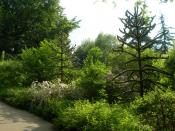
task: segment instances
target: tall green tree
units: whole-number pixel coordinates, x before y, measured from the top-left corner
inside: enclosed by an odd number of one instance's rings
[[[70,34],[67,34],[63,32],[62,34],[57,36],[56,42],[58,47],[59,47],[60,50],[59,51],[55,50],[57,54],[59,57],[59,59],[55,57],[55,58],[53,57],[54,60],[56,58],[60,64],[59,65],[59,74],[61,82],[66,82],[70,81],[72,75],[73,75],[71,71],[72,71],[73,67],[73,55],[74,47],[71,47],[69,37],[68,39],[69,35]]]
[[[48,38],[50,39],[54,38],[56,34],[59,34],[59,32],[65,31],[64,28],[65,24],[74,24],[74,20],[70,21],[63,15],[63,10],[61,6],[59,4],[59,0],[1,0],[0,3],[0,11],[1,15],[0,20],[0,51],[6,51],[7,53],[14,54],[21,52],[21,49],[33,47],[38,47],[40,42],[41,41],[45,39],[43,38]]]
[[[124,63],[126,65],[131,64],[135,64],[135,67],[129,68],[130,69],[127,68],[118,74],[114,79],[118,78],[125,74],[127,74],[127,78],[124,78],[124,80],[118,83],[123,84],[128,86],[127,82],[131,84],[129,85],[133,85],[131,91],[132,92],[138,92],[143,98],[144,93],[150,89],[150,84],[146,84],[150,82],[152,86],[155,85],[162,85],[161,83],[151,78],[155,76],[158,72],[159,73],[170,75],[170,74],[154,66],[153,67],[152,61],[155,60],[164,59],[164,58],[157,55],[145,54],[145,52],[153,47],[161,36],[161,34],[157,34],[154,38],[150,37],[150,34],[154,28],[155,28],[156,24],[153,24],[153,21],[154,17],[150,17],[149,19],[145,18],[141,10],[137,4],[134,9],[134,13],[132,13],[128,11],[126,11],[125,16],[126,14],[126,18],[121,18],[121,22],[122,22],[124,26],[123,30],[119,31],[124,35],[122,37],[118,36],[119,41],[122,42],[120,51],[131,56],[131,58]]]

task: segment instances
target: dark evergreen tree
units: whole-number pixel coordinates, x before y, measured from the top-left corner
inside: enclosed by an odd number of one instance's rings
[[[169,48],[174,45],[172,43],[173,37],[173,33],[170,32],[170,28],[165,24],[165,20],[163,14],[161,14],[160,21],[161,28],[159,33],[162,34],[158,41],[158,45],[155,47],[158,52],[159,50],[162,54],[166,54],[167,53]]]
[[[149,54],[151,53],[145,53],[150,50],[151,50],[153,46],[158,42],[156,41],[162,37],[162,35],[161,34],[157,34],[154,38],[150,37],[150,35],[151,31],[155,28],[156,24],[153,24],[153,21],[154,17],[150,17],[149,19],[144,17],[140,8],[137,4],[134,9],[134,14],[130,13],[132,12],[126,11],[125,16],[126,14],[126,18],[121,18],[121,22],[122,22],[124,26],[123,30],[119,30],[123,35],[122,37],[118,36],[119,41],[122,42],[121,47],[121,49],[117,50],[130,56],[129,60],[125,62],[126,69],[121,72],[116,76],[113,78],[121,81],[116,83],[122,84],[126,86],[131,86],[131,89],[127,92],[138,92],[143,98],[144,93],[154,86],[150,86],[152,85],[162,85],[161,83],[151,78],[156,77],[156,74],[159,73],[170,75],[170,74],[154,66],[153,67],[152,61],[154,60],[165,59],[159,55],[154,54],[154,55]],[[134,68],[133,66],[128,69],[126,65],[133,64],[134,64]]]

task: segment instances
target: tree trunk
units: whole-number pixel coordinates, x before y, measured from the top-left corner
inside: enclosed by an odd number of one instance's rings
[[[60,56],[61,54],[60,58],[61,56],[60,61],[60,72],[61,70],[60,75],[61,82],[65,81],[63,80],[64,78],[64,71],[63,67],[64,69],[63,65],[64,67],[63,60],[63,53],[64,55],[63,46],[63,41],[61,37],[61,49],[60,47],[61,51],[59,52],[61,52]]]
[[[141,51],[140,46],[141,48],[141,44],[138,39],[138,59],[139,73],[139,79],[140,91],[140,95],[142,98],[144,94],[144,90],[143,77],[142,64],[141,55]]]

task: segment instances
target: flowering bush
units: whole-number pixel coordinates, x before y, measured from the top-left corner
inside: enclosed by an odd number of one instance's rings
[[[58,79],[52,82],[48,81],[44,81],[40,83],[41,82],[36,81],[32,83],[31,87],[33,91],[35,98],[35,100],[39,101],[39,104],[43,104],[41,103],[45,101],[44,100],[56,98],[57,99],[83,99],[83,90],[76,86],[75,83],[72,82],[72,83],[68,85],[63,83]]]

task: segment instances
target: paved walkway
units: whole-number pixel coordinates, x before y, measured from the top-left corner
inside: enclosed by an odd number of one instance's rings
[[[53,126],[49,123],[25,111],[19,110],[9,106],[5,104],[0,102],[0,131],[53,131]]]

